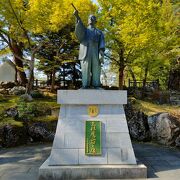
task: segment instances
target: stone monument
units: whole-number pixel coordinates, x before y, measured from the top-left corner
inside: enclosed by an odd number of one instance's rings
[[[61,179],[65,180],[72,179],[89,179],[94,178],[98,179],[141,178],[146,178],[147,174],[147,168],[143,165],[137,165],[130,138],[123,106],[127,101],[127,95],[126,91],[96,90],[58,90],[58,101],[61,105],[59,118],[54,141],[50,156],[39,169],[39,179],[43,180],[56,179]]]
[[[55,180],[60,179],[64,180],[77,179],[98,179],[141,178],[146,178],[147,174],[146,166],[137,164],[130,138],[123,105],[127,103],[127,92],[116,90],[117,91],[99,89],[100,85],[100,65],[103,58],[104,48],[104,40],[102,32],[94,28],[94,24],[96,20],[94,16],[90,16],[89,20],[90,28],[85,28],[80,19],[76,9],[75,14],[77,19],[76,34],[81,43],[80,48],[80,55],[83,79],[83,89],[77,90],[58,90],[58,103],[61,104],[59,117],[54,141],[50,156],[42,165],[39,170],[39,180]],[[102,57],[98,57],[100,53]],[[92,89],[87,89],[91,87]]]

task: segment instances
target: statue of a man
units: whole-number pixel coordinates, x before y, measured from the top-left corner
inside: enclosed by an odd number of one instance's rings
[[[101,69],[101,63],[103,63],[104,59],[104,55],[105,45],[104,36],[102,32],[103,31],[101,31],[95,27],[96,21],[96,17],[92,15],[89,16],[88,23],[88,27],[86,28],[80,18],[77,10],[75,10],[74,14],[76,18],[75,34],[80,42],[79,57],[80,62],[81,60],[82,78],[82,87],[83,89],[94,88],[98,89],[101,85],[100,79]]]

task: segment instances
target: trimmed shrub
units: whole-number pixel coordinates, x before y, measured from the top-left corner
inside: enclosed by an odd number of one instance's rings
[[[33,100],[31,96],[32,95],[24,94],[20,96],[19,100],[22,101],[27,102],[31,102]]]
[[[23,120],[32,120],[34,116],[35,117],[47,115],[50,115],[51,111],[51,108],[47,105],[49,104],[43,103],[39,103],[35,102],[29,103],[23,101],[19,101],[18,106],[19,118]]]
[[[34,91],[32,91],[31,94],[32,98],[38,99],[39,98],[44,98],[43,92],[42,94],[40,91],[36,90]]]

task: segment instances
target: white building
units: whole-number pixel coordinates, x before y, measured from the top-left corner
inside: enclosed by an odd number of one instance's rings
[[[16,78],[16,70],[15,65],[11,62],[13,61],[7,60],[1,64],[0,65],[0,82],[14,82]]]

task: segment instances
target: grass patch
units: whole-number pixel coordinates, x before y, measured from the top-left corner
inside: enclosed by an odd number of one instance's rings
[[[16,106],[19,98],[18,96],[5,96],[3,97],[7,100],[6,101],[0,102],[0,111],[5,109],[9,109],[8,108]]]
[[[58,117],[50,115],[46,115],[48,116],[44,116],[34,117],[32,120],[32,121],[37,122],[37,121],[40,122],[46,122],[57,121],[58,119]]]
[[[18,105],[19,97],[20,96],[5,96],[2,98],[6,99],[6,101],[2,101],[2,103],[0,100],[0,111],[6,109],[17,106]],[[44,97],[46,98],[33,99],[33,101],[32,102],[28,102],[29,104],[32,103],[36,102],[37,103],[45,103],[51,108],[60,108],[60,106],[61,105],[57,104],[57,100],[54,98],[48,98]]]
[[[135,102],[134,105],[137,109],[142,111],[149,116],[162,112],[166,112],[175,116],[179,116],[180,118],[180,106],[175,105],[171,105],[167,104],[159,105],[155,103],[154,103],[140,100],[136,100],[136,104]]]
[[[32,102],[24,102],[27,106],[29,108],[28,110],[30,113],[31,114],[26,116],[30,117],[32,115],[32,120],[33,122],[36,121],[42,122],[55,121],[57,120],[57,117],[49,115],[44,116],[52,109],[60,108],[60,105],[58,104],[55,96],[51,97],[47,97],[35,99],[35,97]],[[19,96],[14,96],[10,95],[8,96],[3,96],[3,101],[0,101],[0,127],[1,127],[8,124],[14,126],[19,126],[19,127],[23,126],[23,123],[20,121],[15,120],[13,117],[6,117],[5,112],[8,109],[13,107],[17,107],[20,105]],[[37,117],[33,117],[34,116],[39,116]]]
[[[56,108],[60,108],[60,106],[61,105],[57,104],[57,100],[51,99],[35,99],[31,102],[30,103],[34,102],[41,103],[45,103],[52,109]]]
[[[0,121],[0,127],[7,125],[9,125],[21,127],[23,126],[23,123],[19,121],[14,120],[12,117],[5,117],[1,120]]]

